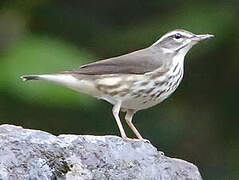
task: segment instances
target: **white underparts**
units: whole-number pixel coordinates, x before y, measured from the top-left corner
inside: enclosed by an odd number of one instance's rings
[[[82,79],[78,79],[73,76],[69,74],[57,74],[55,75],[39,75],[39,79],[42,80],[58,84],[65,86],[76,91],[77,91],[92,95],[92,93],[96,93],[97,96],[96,90],[93,83],[90,81]]]

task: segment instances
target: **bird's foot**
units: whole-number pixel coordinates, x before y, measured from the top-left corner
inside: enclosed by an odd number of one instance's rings
[[[150,141],[146,139],[140,138],[141,139],[130,138],[126,137],[122,137],[124,140],[129,141],[134,141],[141,142],[150,143]]]
[[[138,140],[145,142],[146,143],[152,143],[147,139],[142,139],[144,138]]]

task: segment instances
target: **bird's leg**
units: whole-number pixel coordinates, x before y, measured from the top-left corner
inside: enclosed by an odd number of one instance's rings
[[[119,128],[121,135],[122,138],[126,140],[130,139],[126,136],[126,135],[120,120],[119,115],[121,104],[121,102],[118,102],[118,103],[114,105],[112,111],[115,119]]]
[[[150,143],[150,141],[146,139],[143,139],[142,137],[136,128],[133,124],[132,121],[133,115],[134,115],[136,111],[134,110],[127,110],[126,114],[125,119],[128,125],[140,141],[142,141]]]

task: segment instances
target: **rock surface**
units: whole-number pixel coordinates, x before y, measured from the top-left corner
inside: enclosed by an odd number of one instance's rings
[[[129,141],[125,141],[116,136],[66,135],[55,136],[46,132],[36,130],[24,129],[21,127],[10,125],[0,125],[0,180],[52,180],[56,179],[63,180],[147,180],[201,180],[200,174],[196,166],[183,160],[167,157],[150,144],[141,142]]]

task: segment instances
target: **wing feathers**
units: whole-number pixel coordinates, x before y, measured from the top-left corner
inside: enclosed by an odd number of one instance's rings
[[[161,52],[157,52],[153,47],[149,47],[141,50],[135,51],[135,52],[120,56],[111,58],[88,64],[82,66],[76,69],[69,71],[62,72],[64,73],[81,74],[92,75],[113,74],[143,74],[154,70],[162,66],[163,61],[162,54]]]

